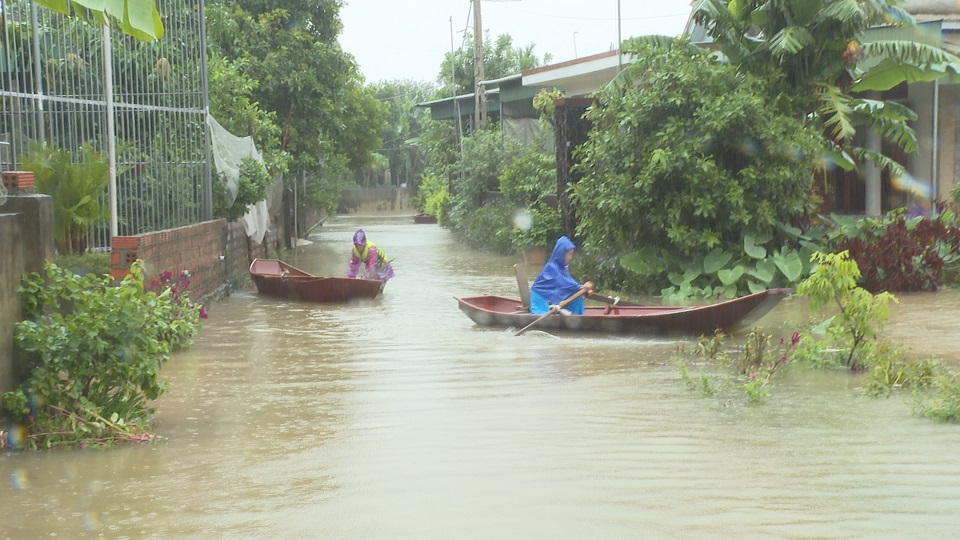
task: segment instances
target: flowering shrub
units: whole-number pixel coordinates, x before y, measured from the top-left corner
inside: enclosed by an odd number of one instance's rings
[[[163,336],[171,345],[171,351],[183,349],[190,345],[193,337],[199,328],[200,319],[206,319],[208,315],[204,308],[193,303],[189,298],[188,289],[190,285],[189,272],[185,270],[174,279],[174,274],[170,271],[162,272],[150,285],[149,290],[162,297],[168,295],[171,303],[171,308],[169,315],[167,333]]]
[[[748,377],[743,386],[748,398],[752,401],[757,401],[768,395],[766,388],[778,370],[787,364],[790,360],[790,353],[802,338],[798,332],[793,332],[790,342],[781,337],[778,345],[771,348],[770,344],[772,337],[754,329],[747,337],[745,346],[742,354],[739,358],[737,364],[738,374]]]

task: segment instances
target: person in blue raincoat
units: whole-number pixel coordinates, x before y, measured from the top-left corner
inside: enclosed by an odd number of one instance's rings
[[[560,236],[556,242],[550,258],[534,281],[530,293],[530,313],[541,315],[550,312],[550,305],[557,305],[564,300],[575,294],[581,289],[586,289],[588,295],[593,289],[593,283],[588,281],[582,284],[578,283],[570,274],[567,267],[573,255],[575,247],[572,241],[565,236]],[[582,295],[564,308],[575,314],[583,314],[585,303]]]

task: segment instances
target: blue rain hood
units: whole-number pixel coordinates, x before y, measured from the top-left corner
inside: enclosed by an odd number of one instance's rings
[[[565,236],[561,236],[556,242],[549,260],[533,283],[531,290],[542,296],[551,304],[557,304],[578,292],[580,285],[570,274],[564,261],[566,252],[575,248],[573,242]]]

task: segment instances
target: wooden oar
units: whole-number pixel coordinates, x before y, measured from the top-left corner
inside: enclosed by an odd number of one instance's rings
[[[555,313],[559,313],[565,306],[581,296],[587,293],[587,289],[581,288],[577,293],[565,299],[555,306],[551,306],[550,310],[531,323],[526,326],[515,333],[515,336],[518,336],[530,328],[536,325],[544,319]]]

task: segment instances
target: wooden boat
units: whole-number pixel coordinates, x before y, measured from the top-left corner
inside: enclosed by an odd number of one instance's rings
[[[254,259],[249,268],[250,274],[257,287],[259,294],[294,300],[313,302],[345,302],[356,299],[372,299],[382,292],[385,282],[379,280],[359,279],[340,277],[323,277],[315,276],[279,260],[273,259]]]
[[[433,215],[425,213],[420,213],[413,216],[414,223],[419,224],[433,224],[437,223],[437,218]]]
[[[651,306],[623,305],[587,306],[583,315],[554,314],[544,318],[536,325],[536,329],[610,334],[617,335],[652,336],[686,335],[690,336],[711,335],[718,330],[729,333],[752,325],[790,293],[792,289],[770,289],[765,291],[708,305],[680,307],[674,306]],[[525,310],[520,300],[492,295],[471,297],[456,298],[462,311],[479,326],[490,327],[523,328],[541,317]]]

